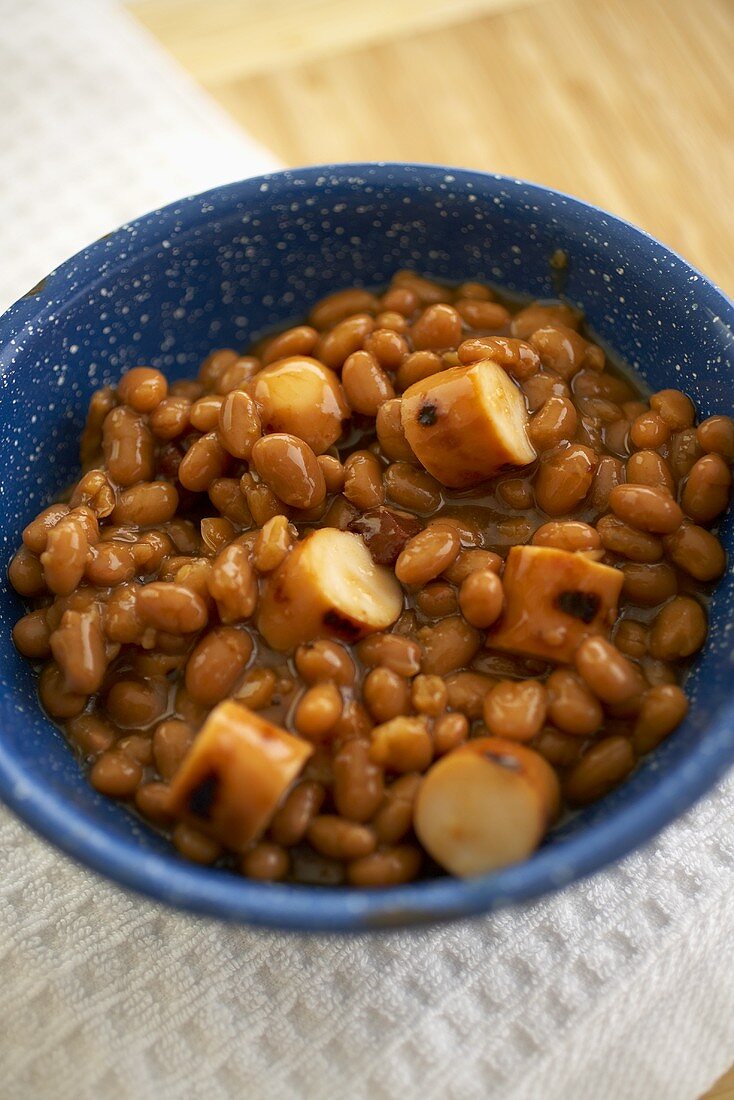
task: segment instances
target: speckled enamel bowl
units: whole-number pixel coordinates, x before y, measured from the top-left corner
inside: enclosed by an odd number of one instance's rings
[[[402,165],[349,165],[284,172],[227,186],[155,211],[100,240],[53,272],[0,319],[3,565],[7,565],[24,524],[76,475],[78,441],[90,392],[138,363],[155,365],[173,379],[192,373],[212,346],[245,345],[256,332],[305,313],[312,301],[347,284],[382,284],[397,268],[410,267],[441,278],[489,280],[538,298],[563,294],[584,309],[591,324],[655,389],[672,385],[690,392],[702,416],[734,409],[734,305],[678,256],[634,227],[577,200],[516,180],[464,171]],[[193,912],[289,929],[364,930],[465,916],[539,896],[595,871],[639,846],[707,791],[734,760],[734,584],[730,570],[712,600],[710,637],[688,683],[693,702],[687,722],[652,755],[620,790],[575,817],[527,862],[486,877],[465,881],[444,878],[375,891],[260,884],[186,862],[124,809],[92,791],[59,731],[40,712],[33,671],[14,649],[9,634],[22,606],[6,585],[3,590],[0,647],[0,798],[57,847],[125,886]],[[561,285],[548,260],[558,247],[568,252],[569,264]],[[731,551],[734,524],[729,514],[722,535]]]

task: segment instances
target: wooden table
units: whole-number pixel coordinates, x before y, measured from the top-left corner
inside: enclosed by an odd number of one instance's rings
[[[734,2],[726,0],[489,0],[128,0],[134,13],[177,59],[249,132],[290,165],[351,160],[414,160],[488,169],[526,178],[581,196],[633,221],[667,243],[734,295],[734,64]],[[707,1096],[734,1099],[734,1069]]]

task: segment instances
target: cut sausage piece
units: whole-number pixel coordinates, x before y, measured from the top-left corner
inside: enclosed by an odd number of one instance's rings
[[[177,817],[185,819],[232,850],[241,851],[264,832],[282,799],[313,751],[313,746],[306,741],[283,730],[236,702],[227,700],[213,709],[171,782],[169,809]]]
[[[401,416],[406,438],[422,465],[444,485],[461,488],[483,481],[505,465],[523,466],[532,462],[536,456],[527,436],[528,417],[522,393],[502,367],[490,360],[484,360],[467,367],[456,367],[430,376],[409,387],[402,397]]]
[[[620,571],[594,561],[583,554],[550,547],[530,546],[514,546],[509,551],[503,577],[505,611],[497,626],[487,637],[487,647],[535,657],[558,663],[571,663],[577,646],[589,635],[601,634],[607,637],[617,615],[617,605],[624,578]]]
[[[317,455],[324,453],[339,437],[342,431],[342,422],[349,418],[350,412],[342,387],[336,374],[317,360],[306,356],[292,356],[280,360],[260,371],[250,384],[250,393],[256,402],[265,432],[291,433],[306,442]]]
[[[490,872],[525,859],[535,850],[557,812],[560,798],[558,780],[551,766],[532,749],[500,738],[477,738],[444,756],[429,769],[419,789],[414,808],[414,827],[420,842],[430,855],[450,873],[466,877]]]
[[[311,533],[291,551],[284,561],[265,582],[259,606],[258,628],[272,648],[283,651],[316,638],[333,636],[351,643],[370,633],[387,629],[399,616],[403,609],[402,591],[391,571],[376,564],[360,535],[331,528],[322,528]]]

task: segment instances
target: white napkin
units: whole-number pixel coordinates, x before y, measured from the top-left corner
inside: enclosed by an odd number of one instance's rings
[[[0,1090],[3,1100],[414,1100],[693,1100],[734,1062],[734,780],[728,781],[659,839],[611,870],[545,901],[478,920],[430,930],[348,938],[270,934],[179,915],[112,887],[51,849],[4,811],[0,811]],[[26,0],[4,8],[0,58],[0,198],[0,302],[5,305],[61,259],[126,218],[187,192],[270,168],[273,161],[230,124],[119,10],[99,0]]]

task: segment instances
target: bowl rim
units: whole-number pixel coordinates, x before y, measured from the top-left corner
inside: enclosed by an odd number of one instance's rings
[[[257,883],[218,869],[193,865],[174,855],[141,850],[133,841],[100,825],[91,814],[43,784],[43,776],[20,767],[0,739],[0,800],[48,841],[84,865],[127,888],[174,907],[202,915],[284,930],[339,932],[363,932],[471,916],[508,904],[529,901],[590,875],[642,845],[696,802],[734,762],[734,701],[724,702],[708,724],[706,741],[697,743],[684,758],[674,763],[639,801],[619,809],[558,845],[541,848],[529,861],[474,879],[441,878],[376,890]],[[297,179],[307,186],[328,174],[344,185],[358,173],[367,173],[375,183],[389,185],[398,173],[413,181],[442,176],[486,186],[487,182],[557,200],[581,213],[613,223],[698,278],[700,291],[718,300],[719,312],[729,312],[734,328],[734,304],[716,284],[677,253],[635,225],[581,199],[541,185],[500,174],[423,163],[379,161],[338,163],[287,169],[234,182],[176,200],[127,223],[67,259],[0,317],[0,350],[52,306],[44,292],[66,278],[72,293],[60,298],[65,306],[79,293],[85,293],[124,263],[130,229],[140,234],[142,245],[159,244],[166,217],[173,225],[187,219],[187,229],[208,219],[207,199],[216,197],[219,202],[246,201],[281,180]],[[72,281],[80,268],[87,269],[83,283]]]

